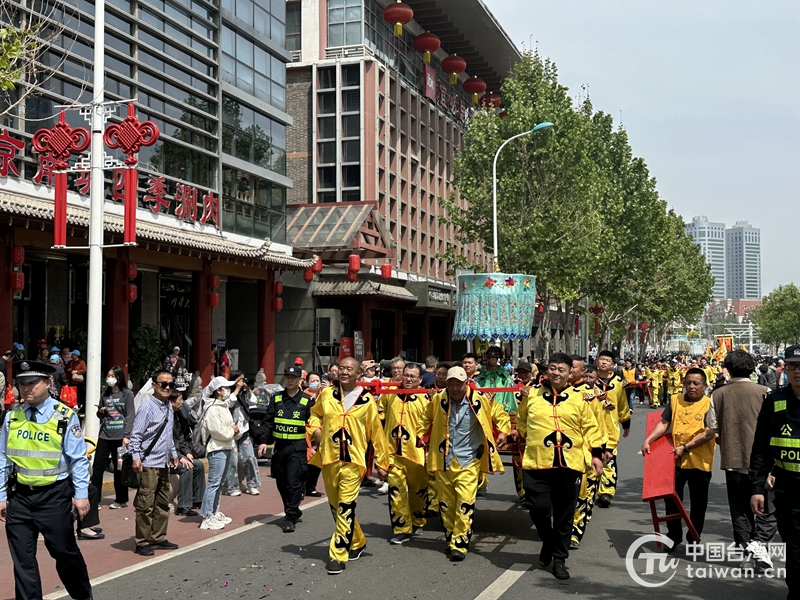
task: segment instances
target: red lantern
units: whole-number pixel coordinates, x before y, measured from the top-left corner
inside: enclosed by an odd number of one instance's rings
[[[437,51],[441,46],[441,40],[437,35],[429,32],[426,32],[417,36],[414,41],[414,47],[417,52],[421,52],[423,55],[423,63],[428,65],[431,61],[431,54]]]
[[[218,292],[211,292],[209,295],[209,303],[211,307],[218,307],[220,303],[220,296]]]
[[[580,322],[580,318],[576,316],[575,318],[575,322],[574,331],[575,335],[577,335],[579,334]]]
[[[400,37],[403,32],[402,26],[408,23],[414,18],[414,10],[408,5],[403,3],[402,0],[397,0],[396,4],[391,4],[386,7],[383,14],[384,20],[394,26],[394,35]]]
[[[212,289],[218,289],[220,286],[220,276],[216,275],[210,275],[209,278],[208,283],[209,281],[209,287]]]
[[[499,108],[501,104],[501,100],[500,96],[491,92],[488,92],[481,97],[480,102],[481,106],[488,109],[494,109]]]
[[[319,274],[322,271],[323,267],[323,263],[322,258],[318,256],[317,260],[311,268],[315,274]]]
[[[25,276],[24,272],[20,271],[15,271],[11,273],[11,287],[13,291],[22,291],[25,287]]]
[[[278,312],[282,311],[283,307],[283,299],[279,297],[277,297],[273,299],[273,311]]]
[[[314,274],[313,267],[307,267],[304,271],[304,276],[303,274],[304,281],[305,281],[309,283],[314,280]]]
[[[24,264],[25,260],[25,247],[17,246],[12,248],[12,265],[16,266],[20,266]]]
[[[357,272],[353,271],[348,271],[346,276],[347,280],[353,282],[357,280]]]
[[[644,331],[648,329],[648,325],[645,323],[641,323],[639,326],[640,330]]]
[[[126,277],[130,280],[136,279],[138,272],[138,268],[136,263],[129,262],[126,266]]]
[[[473,77],[464,81],[463,87],[464,91],[471,95],[473,104],[478,105],[478,96],[484,92],[487,86],[484,80],[477,77]]]
[[[455,86],[458,82],[458,74],[464,72],[467,66],[465,59],[454,54],[442,60],[441,65],[442,70],[450,75],[450,84]]]
[[[361,265],[361,260],[359,255],[355,254],[350,254],[348,261],[348,267],[349,271],[356,272],[360,271]]]
[[[275,295],[279,296],[283,293],[284,287],[282,282],[276,280],[274,288]]]
[[[385,263],[381,265],[381,277],[384,279],[390,279],[392,274],[392,267],[391,263]]]
[[[126,284],[126,299],[131,303],[135,302],[138,297],[138,290],[136,284]]]

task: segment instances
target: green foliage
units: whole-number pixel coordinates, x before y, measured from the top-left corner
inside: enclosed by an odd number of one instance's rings
[[[40,44],[36,36],[41,27],[42,23],[30,24],[19,27],[11,23],[5,23],[0,28],[0,90],[7,92],[14,90],[18,81],[22,77],[23,70],[35,55]],[[7,17],[10,13],[4,6],[2,12]]]
[[[793,344],[800,342],[800,289],[793,284],[780,286],[764,297],[762,306],[754,308],[751,316],[754,323],[760,330],[763,343],[779,345],[782,343]]]
[[[167,352],[157,329],[149,326],[141,326],[130,335],[129,344],[129,377],[134,384],[141,384],[157,369],[161,367],[163,359]]]

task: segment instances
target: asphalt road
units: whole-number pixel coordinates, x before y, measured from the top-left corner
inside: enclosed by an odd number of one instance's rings
[[[161,563],[137,565],[137,570],[95,585],[94,598],[135,600],[199,598],[304,599],[434,598],[438,600],[493,599],[516,600],[580,597],[597,599],[616,598],[668,599],[723,598],[726,594],[762,600],[783,599],[787,594],[783,581],[757,579],[746,581],[716,578],[688,578],[686,567],[725,567],[725,563],[692,563],[679,551],[680,563],[669,583],[649,589],[638,585],[627,572],[624,558],[633,540],[652,532],[649,507],[641,502],[642,458],[637,453],[643,439],[645,410],[640,410],[633,416],[633,433],[620,444],[620,480],[616,499],[610,509],[596,509],[580,550],[572,552],[568,564],[572,578],[566,582],[557,581],[550,572],[539,567],[537,559],[540,545],[527,513],[516,501],[510,472],[490,478],[489,494],[478,499],[471,551],[463,563],[450,563],[444,553],[444,542],[438,517],[427,524],[425,535],[400,547],[387,544],[391,535],[387,499],[370,489],[362,489],[356,513],[368,538],[367,552],[356,562],[351,562],[343,574],[332,577],[325,572],[333,520],[326,502],[307,508],[295,534],[282,534],[278,517],[226,538],[209,540],[210,544],[187,552],[183,549]],[[703,542],[731,542],[731,528],[722,472],[715,469]]]

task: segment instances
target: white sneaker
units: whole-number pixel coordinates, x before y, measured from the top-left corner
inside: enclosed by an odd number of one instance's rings
[[[260,493],[258,489],[256,488],[247,488],[245,491],[246,494],[253,495],[259,495]]]
[[[773,568],[773,565],[768,547],[763,543],[756,541],[752,541],[747,545],[746,550],[748,553],[752,554],[753,559],[755,559],[759,567],[764,568]]]
[[[241,495],[241,491],[238,489],[234,489],[236,490],[229,491],[227,495],[231,496],[232,497],[239,496]]]
[[[213,515],[214,519],[218,522],[224,525],[227,524],[232,523],[232,519],[226,516],[222,513],[218,512]]]
[[[377,490],[378,494],[388,494],[389,490],[389,487],[387,482],[383,482]]]
[[[224,527],[224,523],[216,520],[214,515],[208,516],[210,517],[205,517],[199,527],[200,529],[207,530],[219,530]]]

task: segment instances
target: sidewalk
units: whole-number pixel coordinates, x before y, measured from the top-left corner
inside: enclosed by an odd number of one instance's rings
[[[133,499],[136,491],[132,490],[127,508],[112,510],[107,507],[113,500],[113,476],[107,472],[104,481],[100,515],[100,524],[106,537],[102,540],[79,540],[78,543],[86,562],[92,579],[132,565],[153,559],[134,554],[134,518]],[[262,483],[259,496],[244,494],[238,497],[222,496],[220,510],[234,520],[221,531],[199,530],[200,517],[182,517],[170,516],[168,539],[182,547],[211,538],[243,526],[282,513],[283,507],[274,480],[269,477],[269,466],[259,466],[259,473]],[[55,564],[40,539],[37,552],[44,595],[64,590],[55,570]],[[14,599],[14,584],[12,562],[6,541],[0,544],[0,589],[1,599]],[[268,529],[268,535],[284,535],[278,527]],[[157,550],[155,559],[168,553]],[[304,504],[319,499],[307,497]]]

